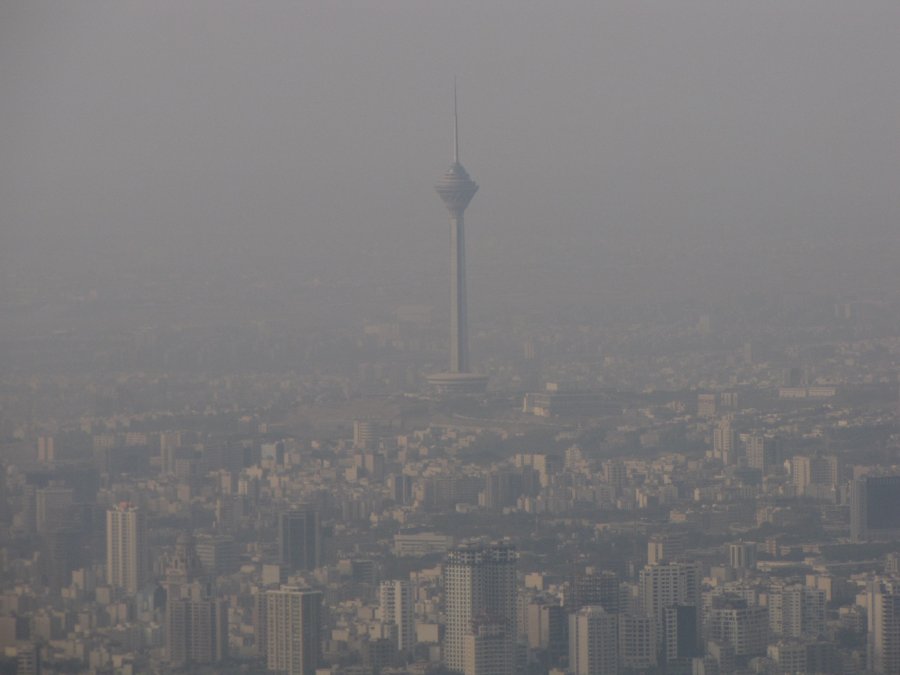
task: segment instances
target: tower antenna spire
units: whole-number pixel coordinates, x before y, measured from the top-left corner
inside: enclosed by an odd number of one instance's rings
[[[456,78],[454,75],[453,88],[453,113],[452,144],[452,161],[454,164],[459,163],[458,125],[457,100],[457,91]]]

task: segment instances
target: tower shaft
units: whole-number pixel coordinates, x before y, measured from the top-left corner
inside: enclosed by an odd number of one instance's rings
[[[465,236],[464,213],[467,206],[478,189],[477,184],[472,181],[460,163],[453,163],[435,188],[444,203],[450,216],[451,262],[451,353],[450,373],[468,373],[469,364],[468,341],[465,254]]]
[[[450,371],[454,373],[467,373],[469,366],[466,285],[465,252],[465,227],[463,210],[451,214],[451,268],[453,276],[451,291],[451,355]]]

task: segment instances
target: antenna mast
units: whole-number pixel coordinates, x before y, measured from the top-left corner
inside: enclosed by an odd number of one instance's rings
[[[452,161],[454,164],[459,163],[458,125],[457,102],[457,92],[456,79],[454,76],[453,93],[453,112],[452,147]]]

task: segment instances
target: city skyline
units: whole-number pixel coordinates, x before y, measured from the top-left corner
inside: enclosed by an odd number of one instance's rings
[[[900,59],[900,3],[829,0],[730,3],[611,0],[601,3],[330,3],[131,0],[0,2],[0,675],[897,675],[900,671],[900,197],[900,93],[885,66]]]

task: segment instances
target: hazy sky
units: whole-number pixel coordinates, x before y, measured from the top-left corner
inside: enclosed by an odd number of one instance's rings
[[[0,4],[0,258],[5,270],[46,267],[82,283],[110,283],[121,268],[154,277],[179,269],[278,269],[361,285],[373,282],[443,289],[446,276],[447,218],[432,186],[448,163],[448,115],[452,77],[459,77],[463,163],[482,187],[468,211],[471,288],[512,295],[537,287],[581,294],[624,284],[646,292],[691,293],[708,286],[790,280],[819,268],[839,288],[844,278],[876,291],[897,281],[895,258],[900,249],[900,3],[837,0],[600,2],[305,2],[197,0],[89,1],[8,0]]]

